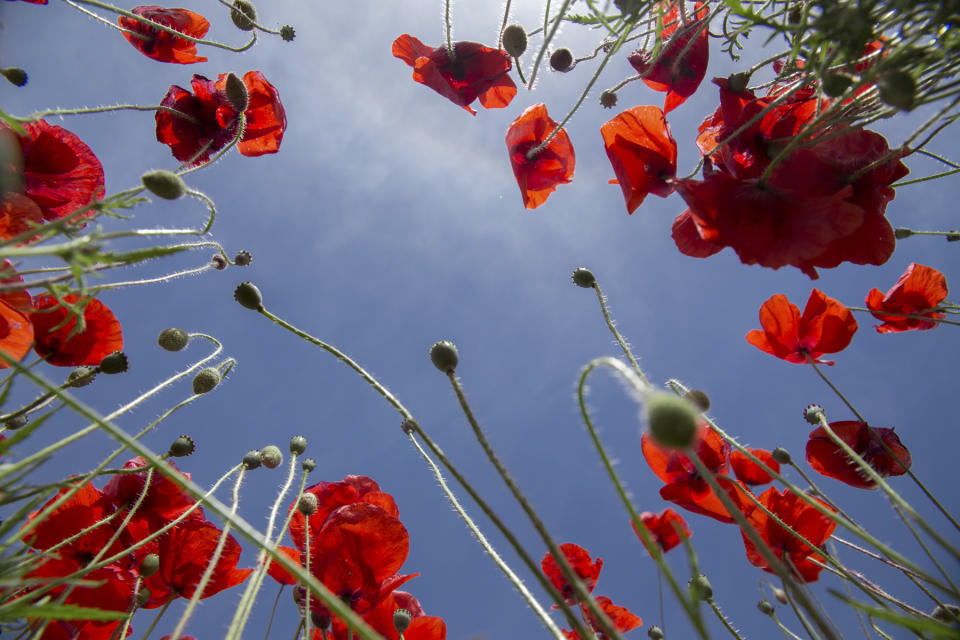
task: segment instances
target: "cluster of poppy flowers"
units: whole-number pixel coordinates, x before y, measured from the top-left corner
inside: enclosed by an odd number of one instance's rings
[[[405,608],[410,614],[410,624],[403,633],[405,640],[445,640],[446,628],[442,618],[425,615],[419,602],[409,593],[396,589],[419,574],[398,574],[409,552],[409,534],[399,518],[399,511],[392,496],[380,490],[379,485],[369,477],[352,475],[335,482],[319,482],[303,492],[316,497],[316,509],[306,516],[294,504],[289,530],[294,547],[280,546],[279,550],[292,560],[308,568],[314,577],[345,603],[369,625],[388,640],[399,640],[399,634],[394,625],[394,611]],[[346,640],[350,634],[347,625],[328,610],[317,597],[310,598],[308,613],[306,591],[294,576],[278,565],[272,563],[267,571],[280,585],[295,585],[294,597],[301,615],[310,615],[316,629],[314,638],[329,637]]]

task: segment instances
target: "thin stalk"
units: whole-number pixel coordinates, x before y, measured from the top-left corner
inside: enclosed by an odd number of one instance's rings
[[[536,55],[530,74],[530,79],[527,84],[527,89],[532,89],[540,65],[543,59],[544,54],[549,44],[552,40],[558,29],[563,17],[573,0],[564,0],[560,10],[557,16],[554,20],[552,27],[548,31],[549,21],[549,16],[550,0],[547,0],[543,27],[544,39]]]
[[[651,389],[651,385],[626,341],[617,329],[615,324],[610,314],[606,303],[606,299],[599,285],[595,282],[594,286],[603,316],[608,328],[615,338],[626,356],[632,365],[633,369],[640,378],[647,390]]]
[[[24,117],[10,116],[18,122],[31,122],[52,115],[58,116],[99,113],[128,110],[139,111],[166,111],[197,125],[202,124],[197,120],[188,114],[173,108],[162,105],[115,105],[64,109],[60,108],[38,111]]]
[[[728,619],[722,612],[712,597],[707,599],[707,602],[715,614],[730,634],[737,640],[744,640],[743,638]]]
[[[455,51],[452,40],[452,25],[450,12],[451,6],[451,0],[444,0],[444,20],[446,44],[449,62],[451,63],[455,61]]]
[[[174,592],[168,599],[159,611],[148,628],[145,632],[141,640],[147,640],[152,632],[171,604],[176,597]]]

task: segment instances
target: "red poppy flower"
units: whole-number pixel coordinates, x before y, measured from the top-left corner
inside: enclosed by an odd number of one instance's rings
[[[207,61],[206,57],[197,56],[197,44],[181,38],[135,19],[120,15],[118,20],[119,26],[128,31],[123,34],[130,44],[146,56],[157,61],[181,64],[187,64]],[[209,30],[209,22],[201,15],[183,8],[165,8],[153,5],[132,8],[133,13],[195,38],[202,38]]]
[[[506,135],[506,142],[513,171],[521,191],[525,207],[532,210],[543,204],[559,184],[571,183],[575,167],[575,157],[574,150],[565,130],[559,130],[549,143],[532,158],[528,158],[527,153],[544,142],[549,135],[557,128],[557,123],[548,116],[546,106],[541,103],[527,108],[510,126]]]
[[[347,475],[342,482],[320,482],[305,489],[303,493],[310,493],[317,497],[317,509],[309,518],[311,539],[317,535],[329,515],[338,508],[355,503],[369,503],[381,508],[394,518],[398,518],[399,512],[396,504],[391,495],[380,491],[379,485],[369,477],[356,475]],[[295,511],[292,516],[289,527],[290,536],[296,546],[301,550],[305,549],[305,517],[299,511]],[[296,505],[291,505],[290,510],[295,509]]]
[[[86,329],[72,334],[76,325],[76,317],[67,320],[69,313],[54,297],[47,295],[38,296],[35,301],[36,310],[30,315],[35,337],[34,351],[41,357],[45,357],[47,362],[56,366],[77,366],[81,365],[98,366],[104,357],[123,348],[122,327],[108,307],[93,297],[83,301],[77,294],[68,294],[62,298],[68,304],[82,307]]]
[[[297,584],[298,579],[277,562],[272,561],[268,567],[267,571],[270,576],[281,585],[292,585]],[[284,546],[278,546],[277,550],[292,561],[299,564],[300,560],[301,551],[295,548]]]
[[[599,596],[594,599],[599,607],[607,616],[620,633],[626,633],[642,625],[642,621],[640,617],[634,614],[624,607],[614,605],[609,597]],[[601,627],[584,605],[582,609],[596,636],[597,640],[608,640],[609,636],[603,632]],[[577,632],[563,629],[563,633],[570,640],[581,640]]]
[[[10,306],[6,300],[0,300],[0,349],[7,358],[16,361],[22,360],[29,351],[34,342],[34,329],[27,314]],[[10,366],[5,360],[0,360],[0,369],[4,369]]]
[[[738,449],[730,454],[730,465],[738,479],[748,485],[762,485],[773,481],[772,476]],[[776,472],[780,472],[780,465],[772,456],[770,452],[762,449],[755,449],[751,448],[747,450]]]
[[[573,543],[564,543],[559,547],[576,575],[580,578],[589,593],[594,589],[604,561],[599,557],[594,562],[587,550]],[[548,551],[541,562],[541,568],[546,576],[560,593],[568,604],[575,604],[580,600],[572,585],[568,583],[560,567],[552,555]],[[559,608],[555,604],[553,608]]]
[[[18,193],[8,192],[0,196],[0,239],[7,240],[41,225],[44,221],[42,212],[35,202],[28,197]]]
[[[708,26],[706,20],[709,15],[709,7],[698,1],[695,6],[695,20],[685,25],[679,23],[680,18],[677,3],[664,16],[663,21],[666,25],[661,32],[661,37],[665,40],[658,59],[651,64],[650,52],[636,52],[627,59],[637,72],[644,75],[643,82],[656,91],[667,93],[663,110],[668,113],[681,104],[697,90],[705,75],[709,57]]]
[[[200,75],[194,75],[191,84],[194,94],[176,85],[170,87],[160,105],[185,113],[186,118],[164,110],[158,110],[155,115],[157,140],[171,147],[174,156],[182,162],[203,163],[235,137],[239,123],[239,115],[227,99],[224,91],[227,74],[220,74],[215,83]],[[285,112],[276,89],[257,71],[248,71],[242,78],[248,92],[247,127],[238,144],[238,150],[242,155],[257,156],[278,151],[286,125]]]
[[[650,512],[643,512],[639,516],[644,526],[662,552],[665,553],[678,546],[684,539],[688,539],[691,535],[688,525],[679,514],[668,508],[658,515]],[[641,542],[643,539],[637,531],[636,525],[631,521],[634,530]]]
[[[891,428],[869,428],[866,423],[855,421],[830,422],[830,427],[839,438],[849,446],[882,477],[904,475],[911,466],[911,455]],[[872,489],[877,485],[846,454],[829,436],[822,426],[811,432],[806,448],[806,458],[811,467],[820,474],[834,478],[854,487]],[[894,455],[889,454],[882,444],[887,446]]]
[[[28,3],[35,4],[47,4],[47,0],[21,0]]]
[[[623,112],[603,125],[601,130],[607,153],[617,178],[610,183],[620,183],[625,199],[628,213],[632,213],[643,201],[649,192],[664,198],[673,192],[672,181],[676,174],[677,146],[663,112],[655,106],[638,106]]]
[[[834,365],[834,361],[824,361],[819,358],[823,354],[840,352],[848,346],[858,326],[851,311],[838,301],[827,296],[818,290],[813,288],[802,316],[797,306],[792,304],[783,294],[777,294],[768,299],[760,308],[760,320],[763,330],[752,330],[746,336],[747,341],[763,351],[792,363],[807,363],[807,357],[820,364]]]
[[[783,526],[770,517],[760,508],[752,510],[748,515],[749,522],[775,554],[790,567],[794,576],[802,582],[811,582],[817,579],[822,568],[811,560],[824,561],[816,549],[808,546],[796,538]],[[787,488],[781,493],[772,487],[759,496],[760,503],[790,528],[801,535],[818,548],[822,546],[834,531],[836,524]],[[763,568],[767,572],[774,573],[749,537],[741,530],[746,549],[748,560],[755,566]],[[833,510],[821,500],[816,501],[828,509]]]
[[[392,54],[414,68],[413,80],[431,88],[472,114],[477,114],[469,105],[477,98],[485,108],[502,108],[509,105],[518,90],[508,74],[512,65],[510,56],[504,50],[491,48],[475,42],[454,42],[454,59],[451,63],[447,46],[432,48],[425,45],[418,39],[404,33],[393,42]]]
[[[929,311],[936,308],[946,298],[948,291],[945,276],[936,269],[915,263],[911,263],[892,288],[885,294],[875,287],[868,294],[865,301],[866,305],[883,324],[874,326],[879,333],[901,332],[913,329],[927,330],[939,325],[933,319],[943,318],[944,314]],[[921,318],[912,318],[882,315],[882,311],[921,316]]]
[[[418,600],[409,593],[401,591],[394,591],[375,607],[363,615],[363,620],[387,640],[399,640],[400,636],[393,623],[393,614],[398,608],[406,609],[411,615],[411,621],[403,636],[404,640],[446,640],[446,626],[442,618],[426,615]],[[351,634],[347,626],[340,619],[333,619],[332,632],[334,640],[349,640]],[[323,633],[318,629],[314,635],[314,640],[323,640]]]
[[[0,292],[0,299],[6,302],[15,309],[22,311],[31,311],[33,308],[33,300],[29,293],[24,289],[15,289],[10,291]],[[24,279],[16,271],[13,263],[5,258],[0,265],[0,285],[11,285],[24,283]]]

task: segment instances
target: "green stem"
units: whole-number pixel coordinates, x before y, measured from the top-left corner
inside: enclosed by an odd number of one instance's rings
[[[176,597],[176,593],[172,593],[165,603],[154,618],[152,622],[140,640],[147,640],[154,629],[173,601]]]
[[[556,33],[569,6],[573,0],[564,0],[560,10],[551,27],[548,32],[550,0],[547,0],[544,18],[544,24],[543,31],[545,35],[542,43],[536,55],[530,75],[530,79],[527,84],[527,89],[532,89],[535,81],[538,70],[548,46]]]
[[[615,338],[637,374],[642,382],[645,390],[649,390],[652,386],[639,364],[626,341],[617,329],[608,309],[605,297],[598,283],[595,283],[594,286],[604,319],[608,328]]]
[[[707,599],[707,602],[717,617],[732,636],[737,640],[744,640],[737,630],[735,629],[716,603],[712,597]]]
[[[106,106],[64,109],[58,108],[35,112],[25,117],[11,117],[20,122],[31,122],[52,115],[60,116],[81,114],[104,113],[126,110],[143,111],[166,111],[197,125],[201,124],[197,119],[179,110],[163,105],[112,105]]]

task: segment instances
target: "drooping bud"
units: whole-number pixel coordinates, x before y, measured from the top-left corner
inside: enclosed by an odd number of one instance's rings
[[[152,591],[147,587],[142,585],[138,591],[136,595],[135,601],[137,607],[141,607],[145,605],[151,599],[152,595]]]
[[[285,25],[281,27],[280,32],[281,37],[284,41],[289,42],[293,41],[295,38],[295,31],[293,27],[289,25]]]
[[[243,307],[254,310],[263,310],[262,295],[260,291],[255,285],[250,282],[243,282],[234,290],[234,298]]]
[[[256,450],[251,450],[242,458],[242,463],[247,470],[253,470],[260,467],[262,462],[262,456],[260,451]]]
[[[709,410],[711,403],[708,395],[704,391],[697,389],[693,389],[686,392],[683,397],[696,407],[702,412],[705,412]]]
[[[243,267],[248,266],[252,263],[252,256],[249,251],[241,250],[235,256],[233,261],[235,265]]]
[[[430,358],[435,367],[442,372],[448,374],[453,373],[458,364],[458,351],[454,343],[445,340],[435,343],[430,350]]]
[[[749,73],[743,72],[740,72],[729,75],[727,81],[727,89],[732,92],[737,93],[742,93],[747,89],[751,76]]]
[[[218,253],[213,255],[211,259],[211,263],[214,269],[219,270],[225,270],[228,266],[228,262],[226,258],[221,254]]]
[[[67,382],[68,385],[73,388],[80,388],[91,384],[96,376],[94,369],[88,366],[78,366],[68,375]]]
[[[646,416],[651,435],[658,444],[670,448],[684,448],[690,446],[694,441],[698,427],[698,418],[697,411],[691,403],[684,399],[667,392],[657,391],[648,394],[645,399]]]
[[[786,592],[782,589],[774,587],[773,590],[773,594],[775,598],[780,604],[785,605],[789,604],[789,601],[787,597]]]
[[[713,596],[713,592],[711,584],[704,574],[700,574],[690,580],[688,584],[688,588],[692,597],[697,600],[710,600]]]
[[[960,608],[955,605],[947,604],[943,605],[939,605],[933,609],[931,616],[938,621],[946,623],[955,623],[960,621]]]
[[[853,85],[853,78],[848,75],[841,73],[826,73],[821,80],[821,89],[826,96],[835,98],[843,95]]]
[[[792,463],[792,459],[790,454],[785,448],[781,447],[776,447],[771,453],[771,457],[778,463],[784,465],[788,465]]]
[[[127,356],[121,351],[116,351],[103,358],[99,366],[102,372],[109,375],[122,373],[127,371],[129,366]]]
[[[596,284],[596,280],[594,274],[588,269],[584,267],[579,267],[572,272],[572,279],[573,283],[578,286],[584,288],[593,288]]]
[[[554,71],[563,72],[568,72],[574,67],[574,58],[570,49],[564,47],[553,52],[550,57],[549,64]]]
[[[819,404],[810,404],[804,410],[804,419],[812,425],[819,425],[822,417],[824,416],[824,410]]]
[[[502,36],[502,45],[504,50],[512,57],[516,58],[521,56],[526,50],[528,43],[528,38],[525,30],[520,24],[510,24],[504,30]]]
[[[231,12],[231,19],[237,28],[244,31],[249,31],[254,29],[257,18],[257,12],[253,3],[248,0],[233,0]]]
[[[649,628],[647,633],[648,637],[652,640],[663,640],[664,635],[660,627],[656,625],[654,625]]]
[[[412,619],[411,613],[408,609],[400,608],[393,611],[393,624],[398,633],[403,634],[409,626]]]
[[[301,435],[293,436],[289,443],[289,450],[294,455],[301,455],[304,453],[307,446],[307,439]]]
[[[946,238],[947,242],[955,242],[960,241],[960,231],[952,230],[947,233]]]
[[[268,445],[261,450],[262,461],[264,466],[270,469],[276,468],[282,464],[283,458],[281,450],[276,446],[272,445]]]
[[[234,72],[228,73],[225,81],[224,94],[230,104],[238,113],[242,113],[246,111],[249,105],[249,98],[247,89],[243,81]]]
[[[28,78],[28,74],[23,69],[15,67],[0,68],[0,75],[3,75],[9,82],[18,87],[21,87],[27,84]]]
[[[769,616],[773,615],[775,609],[773,605],[769,601],[765,600],[760,600],[757,605],[758,610],[763,614]]]
[[[313,471],[316,467],[316,461],[311,458],[304,458],[301,463],[301,468],[305,473],[309,473]]]
[[[189,335],[184,330],[177,328],[167,328],[160,332],[157,341],[160,347],[168,351],[173,352],[179,351],[186,347],[189,341]]]
[[[173,441],[169,449],[168,456],[173,457],[183,457],[191,455],[195,450],[195,444],[192,438],[187,435],[181,435]]]
[[[895,238],[899,240],[907,238],[914,234],[913,230],[903,227],[897,227],[894,231]]]
[[[22,415],[16,416],[5,421],[2,425],[8,430],[17,430],[23,427],[28,423],[28,419],[26,415]]]
[[[311,611],[311,620],[315,627],[321,630],[327,629],[332,624],[332,619],[330,615],[313,611]]]
[[[903,70],[893,69],[883,74],[877,84],[880,100],[889,105],[905,111],[911,111],[915,105],[916,93],[916,82],[911,74]]]
[[[213,367],[206,367],[199,371],[193,380],[193,389],[195,394],[203,394],[211,391],[221,382],[221,376],[219,370]]]
[[[303,493],[298,500],[297,508],[300,513],[306,516],[309,516],[316,512],[318,505],[318,500],[316,495],[312,493]]]
[[[167,170],[157,169],[159,170],[148,171],[141,176],[141,180],[145,188],[154,195],[160,198],[168,200],[175,200],[181,197],[186,193],[187,189],[185,182],[180,176],[173,172]]]
[[[160,567],[160,559],[158,554],[154,553],[150,553],[145,556],[141,562],[139,568],[138,573],[141,578],[148,578],[157,573]]]
[[[600,94],[599,101],[602,107],[607,109],[612,108],[617,104],[618,100],[618,96],[616,92],[608,90],[605,90]]]

